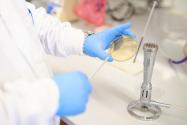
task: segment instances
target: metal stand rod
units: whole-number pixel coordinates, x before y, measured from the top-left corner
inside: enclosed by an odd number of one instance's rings
[[[148,18],[143,31],[139,44],[138,49],[136,53],[135,57],[133,61],[135,64],[139,51],[141,46],[147,31],[149,25],[154,11],[156,6],[158,3],[156,0],[153,2],[153,5]]]

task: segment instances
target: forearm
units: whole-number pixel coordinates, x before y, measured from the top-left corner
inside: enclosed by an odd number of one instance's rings
[[[77,29],[72,27],[70,23],[66,22],[62,23],[56,19],[46,13],[45,9],[42,8],[36,9],[34,7],[30,7],[32,11],[34,20],[34,25],[36,29],[38,35],[45,50],[48,54],[50,54],[58,56],[66,56],[74,54],[78,54],[79,55],[83,54],[83,50],[84,34],[81,30]]]
[[[58,89],[51,79],[42,79],[34,82],[23,81],[19,81],[8,83],[1,85],[0,92],[0,124],[3,125],[14,125],[15,123],[19,123],[19,125],[27,125],[32,123],[35,125],[41,125],[46,124],[46,121],[50,121],[55,114],[58,106],[58,97],[59,99]]]

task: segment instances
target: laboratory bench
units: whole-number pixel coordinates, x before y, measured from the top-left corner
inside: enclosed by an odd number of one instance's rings
[[[79,115],[72,117],[65,118],[64,121],[70,125],[178,125],[187,125],[187,109],[166,108],[162,108],[162,112],[161,116],[157,120],[151,121],[144,121],[138,120],[131,116],[127,111],[127,107],[129,103],[133,100],[139,99],[140,91],[140,87],[142,83],[143,79],[143,55],[141,50],[137,60],[137,64],[132,64],[132,59],[126,62],[117,63],[117,62],[110,63],[106,63],[104,67],[98,72],[91,82],[93,86],[94,90],[91,96],[85,112]],[[187,74],[182,74],[186,76],[186,78],[183,77],[182,79],[178,76],[175,69],[168,63],[168,59],[159,51],[157,57],[152,78],[153,90],[152,96],[153,100],[180,106],[187,107],[187,101],[186,94],[187,86]],[[85,73],[89,76],[99,67],[102,62],[98,59],[85,56],[71,56],[64,59],[56,57],[49,57],[49,62],[52,66],[55,72],[58,73],[69,71],[79,70]],[[163,36],[159,30],[159,23],[158,14],[155,14],[151,23],[151,25],[144,41],[148,42],[151,41],[161,42]],[[140,15],[131,19],[133,25],[132,29],[135,33],[137,35],[136,39],[139,41],[147,15]],[[72,24],[85,29],[89,29],[91,28],[85,27],[84,22],[77,22]]]
[[[94,124],[103,125],[115,125],[113,124],[122,125],[126,124],[135,125],[177,125],[175,124],[186,125],[187,123],[187,109],[186,111],[170,108],[162,108],[162,114],[160,118],[154,121],[141,121],[134,118],[128,114],[127,109],[127,105],[133,100],[138,100],[140,93],[140,87],[143,80],[143,75],[141,71],[137,74],[126,72],[128,69],[121,70],[109,64],[106,64],[91,81],[93,85],[94,89],[89,101],[86,112],[74,117],[68,117],[67,120],[63,120],[71,125],[96,125]],[[162,58],[158,55],[154,70],[152,83],[153,85],[153,93],[152,97],[154,100],[166,103],[183,106],[187,106],[187,100],[186,96],[187,85],[186,81],[181,81],[176,75],[175,71],[168,65],[166,60]],[[54,67],[57,73],[76,70],[80,70],[90,76],[102,62],[96,59],[92,59],[88,57],[83,57],[73,56],[65,59],[57,58],[54,60],[49,60],[55,65]],[[133,65],[124,63],[124,65],[133,66]],[[141,54],[138,58],[142,58]],[[49,58],[54,58],[53,56]],[[89,66],[92,65],[92,67]]]

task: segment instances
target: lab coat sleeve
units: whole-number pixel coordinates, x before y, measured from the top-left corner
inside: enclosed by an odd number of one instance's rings
[[[82,55],[83,53],[84,33],[84,32],[78,29],[72,27],[70,23],[68,22],[61,23],[61,22],[50,15],[47,14],[44,8],[42,8],[34,9],[36,8],[32,5],[27,3],[28,5],[28,7],[31,11],[33,15],[34,23],[34,25],[37,31],[37,33],[45,50],[48,54],[50,54],[58,56],[67,56],[76,54],[78,55]]]
[[[8,83],[6,83],[0,86],[0,125],[49,125],[49,121],[51,120],[57,111],[59,94],[58,89],[55,83],[50,79],[41,79],[34,82],[22,81],[24,80]]]

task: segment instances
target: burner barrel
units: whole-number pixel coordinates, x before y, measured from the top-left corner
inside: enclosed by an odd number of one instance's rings
[[[144,77],[143,82],[141,87],[141,91],[140,100],[144,102],[150,102],[151,100],[152,85],[151,82],[152,77],[153,69],[155,62],[156,56],[158,49],[158,45],[157,45],[153,43],[146,43],[146,45],[145,43],[143,47],[144,53]]]

